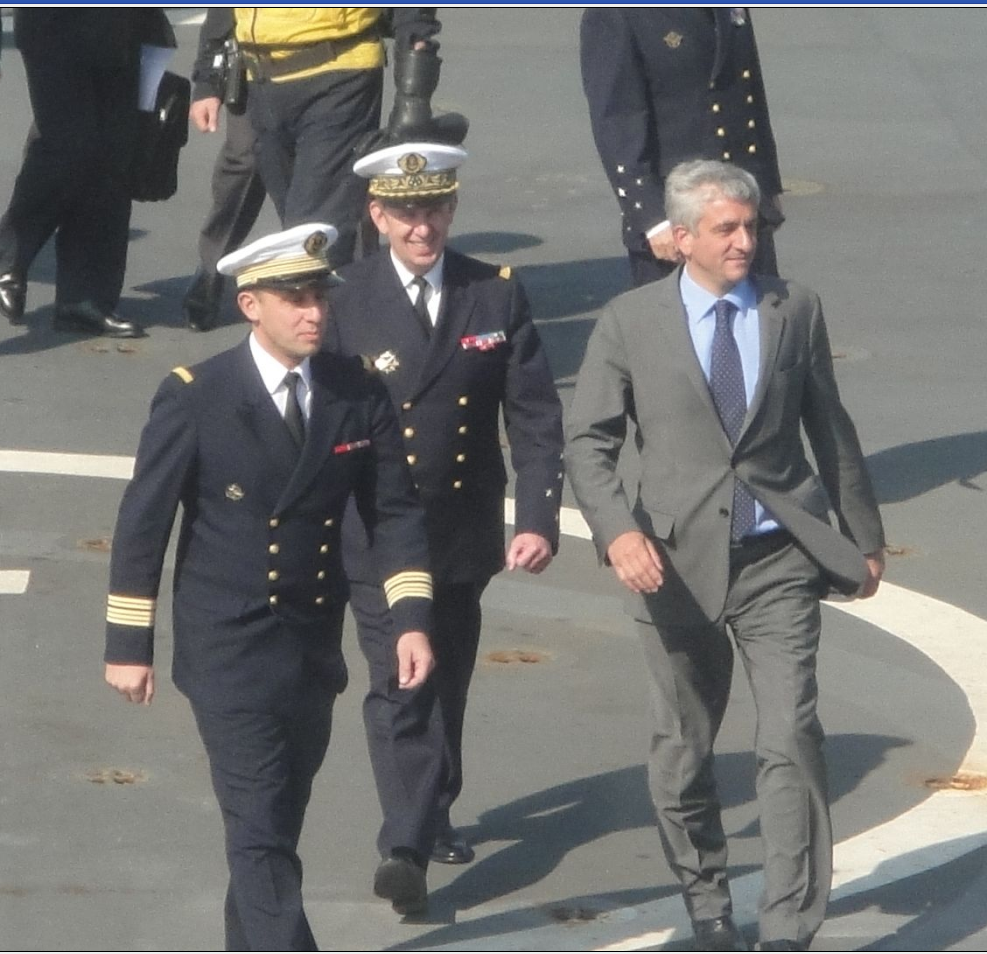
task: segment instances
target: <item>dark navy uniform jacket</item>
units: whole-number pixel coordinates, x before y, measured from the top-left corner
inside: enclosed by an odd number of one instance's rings
[[[446,249],[439,317],[430,338],[425,336],[386,249],[341,270],[346,282],[331,289],[327,347],[376,362],[399,416],[408,462],[425,507],[431,563],[436,583],[484,582],[504,566],[504,502],[507,477],[498,425],[502,411],[515,479],[515,531],[539,533],[557,548],[562,474],[561,408],[548,362],[532,319],[524,290],[508,268],[499,268]],[[347,570],[352,580],[375,581],[376,565],[355,520],[347,520],[344,543]]]
[[[297,450],[245,343],[188,370],[179,367],[160,385],[140,441],[134,476],[123,496],[113,543],[105,661],[150,664],[153,657],[153,624],[162,565],[178,504],[183,508],[174,577],[174,681],[192,700],[208,706],[276,703],[290,698],[292,687],[303,671],[324,670],[327,686],[338,691],[345,686],[345,669],[340,651],[341,620],[347,594],[340,556],[340,523],[347,500],[354,493],[371,519],[385,589],[399,633],[413,629],[427,630],[431,591],[422,513],[407,467],[397,423],[385,389],[356,362],[324,353],[312,358],[312,409],[302,451]]]
[[[633,251],[647,250],[645,232],[665,220],[663,179],[679,162],[701,158],[729,161],[754,174],[766,201],[781,193],[782,187],[753,30],[747,8],[638,7],[596,7],[585,11],[581,24],[581,69],[594,138],[606,172],[622,210],[624,244]],[[772,210],[762,205],[762,213],[772,222]]]

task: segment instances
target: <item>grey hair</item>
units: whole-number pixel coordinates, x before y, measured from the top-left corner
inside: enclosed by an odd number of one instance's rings
[[[751,205],[756,209],[760,203],[760,190],[754,177],[746,171],[732,164],[720,161],[699,159],[680,163],[673,168],[666,178],[665,191],[665,203],[666,217],[672,226],[681,225],[694,234],[707,204],[721,197]]]

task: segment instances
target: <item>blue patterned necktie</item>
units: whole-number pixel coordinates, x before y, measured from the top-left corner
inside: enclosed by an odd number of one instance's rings
[[[711,394],[723,427],[732,445],[736,445],[746,416],[747,404],[742,364],[739,350],[732,331],[732,319],[736,310],[732,303],[724,299],[718,299],[714,307],[716,324],[712,342],[709,383]],[[755,525],[755,501],[745,484],[735,478],[731,527],[731,540],[736,541],[753,532]]]

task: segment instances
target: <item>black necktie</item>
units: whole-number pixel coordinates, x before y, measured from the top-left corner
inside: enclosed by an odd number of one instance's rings
[[[747,405],[743,371],[740,354],[732,329],[732,320],[736,307],[724,298],[716,301],[714,308],[716,323],[712,343],[710,367],[710,391],[724,429],[732,444],[736,446],[746,414]],[[747,487],[740,480],[735,480],[734,487],[733,512],[731,523],[731,539],[735,541],[751,533],[755,526],[755,501]]]
[[[423,276],[416,276],[413,280],[412,284],[418,289],[418,294],[413,304],[413,308],[418,319],[427,337],[431,336],[433,326],[431,320],[428,310],[426,301],[429,284]]]
[[[304,419],[298,398],[297,387],[301,379],[300,375],[293,371],[287,374],[283,382],[287,390],[287,398],[284,419],[289,431],[297,446],[301,448],[304,443],[305,435]]]

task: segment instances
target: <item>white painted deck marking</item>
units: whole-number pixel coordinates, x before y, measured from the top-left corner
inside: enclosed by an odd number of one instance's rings
[[[0,570],[0,595],[20,595],[25,593],[29,584],[30,576],[30,571],[24,570]]]

